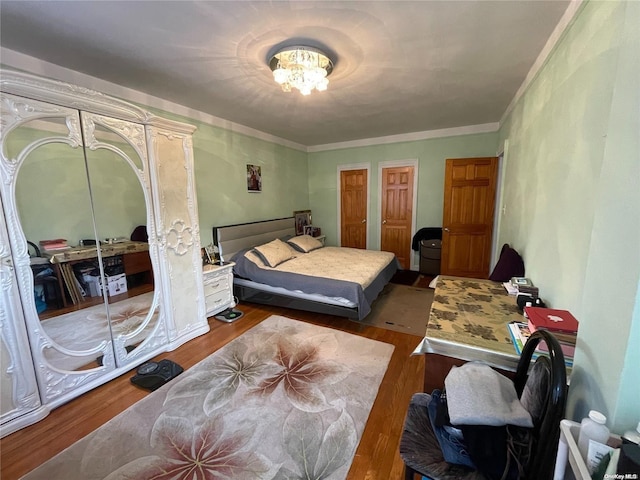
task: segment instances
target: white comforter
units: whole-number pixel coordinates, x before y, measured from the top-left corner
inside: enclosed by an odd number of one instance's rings
[[[301,253],[296,257],[273,268],[266,266],[258,256],[252,251],[248,251],[245,256],[259,267],[263,269],[321,277],[334,280],[340,280],[358,283],[365,289],[393,259],[394,254],[389,252],[340,247],[325,247],[306,253]]]

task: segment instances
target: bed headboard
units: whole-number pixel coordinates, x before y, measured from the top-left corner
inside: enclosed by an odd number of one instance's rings
[[[233,255],[240,250],[252,247],[266,243],[277,238],[295,235],[295,224],[293,216],[285,218],[232,225],[213,228],[213,242],[219,249],[221,260],[230,260]]]

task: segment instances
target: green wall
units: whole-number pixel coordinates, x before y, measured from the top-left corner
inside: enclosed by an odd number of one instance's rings
[[[307,153],[221,128],[188,118],[149,108],[164,117],[184,122],[198,127],[193,136],[194,161],[199,217],[201,244],[206,245],[212,241],[212,227],[224,225],[292,216],[294,210],[309,209]],[[76,245],[80,239],[94,237],[86,170],[81,148],[73,149],[63,144],[51,144],[39,148],[30,155],[21,170],[16,191],[17,204],[26,238],[37,244],[41,239],[66,238],[70,245]],[[90,176],[99,238],[129,236],[136,226],[146,224],[143,192],[130,167],[122,161],[113,161],[109,152],[99,150],[89,152]],[[34,128],[22,128],[11,133],[9,140],[9,155],[14,156],[29,143],[48,133]],[[246,164],[260,165],[262,177],[262,192],[250,194],[247,188]],[[132,158],[136,156],[127,145],[119,143],[119,147]]]
[[[63,143],[49,143],[38,147],[25,158],[18,172],[15,193],[17,209],[26,239],[36,244],[43,239],[66,238],[69,245],[77,245],[80,239],[95,238],[88,179],[90,179],[98,238],[129,237],[136,226],[146,224],[146,211],[143,191],[140,183],[131,167],[122,159],[111,152],[103,149],[87,151],[88,172],[82,148],[72,148]],[[58,136],[65,131],[61,128],[51,132],[32,127],[25,125],[8,133],[6,147],[8,156],[14,158],[28,145],[42,137]],[[131,158],[135,158],[135,154],[129,146],[110,140]]]
[[[204,246],[212,241],[212,227],[217,226],[292,216],[294,211],[309,208],[307,180],[308,173],[306,157],[306,153],[279,145],[206,125],[200,124],[194,135],[194,149],[196,184],[197,188],[201,238]],[[247,164],[261,166],[262,191],[258,193],[247,191]]]
[[[524,257],[527,274],[540,289],[542,297],[553,307],[571,310],[581,322],[567,414],[578,421],[590,409],[599,409],[609,417],[609,427],[619,432],[640,421],[638,353],[640,334],[638,323],[638,286],[640,275],[640,159],[638,143],[640,128],[640,69],[638,57],[640,50],[640,2],[593,2],[583,6],[539,74],[502,125],[499,137],[508,144],[499,243],[510,242]]]
[[[416,228],[442,226],[445,159],[452,158],[495,156],[497,148],[497,132],[441,138],[310,153],[309,158],[309,201],[313,216],[313,224],[322,228],[322,233],[327,235],[327,244],[338,245],[338,166],[354,164],[370,164],[370,214],[368,226],[369,248],[378,249],[380,229],[375,220],[379,217],[378,166],[381,162],[401,160],[418,160],[418,178]]]
[[[293,211],[309,209],[307,153],[277,144],[211,125],[194,119],[156,110],[158,115],[193,125],[198,127],[193,136],[194,159],[201,241],[203,246],[212,242],[212,227],[293,216]],[[247,191],[246,164],[261,166],[262,191],[258,193]]]

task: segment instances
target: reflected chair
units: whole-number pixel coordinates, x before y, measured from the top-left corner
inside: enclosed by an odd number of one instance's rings
[[[563,353],[557,339],[547,331],[540,330],[533,333],[525,345],[519,361],[514,381],[516,392],[523,405],[531,414],[534,426],[531,430],[531,453],[524,467],[524,478],[528,480],[544,480],[552,478],[560,430],[560,422],[564,415],[567,394],[566,371]],[[413,396],[408,409],[400,444],[400,454],[405,465],[405,480],[413,480],[416,474],[432,480],[479,480],[487,478],[481,472],[458,465],[450,464],[445,461],[428,415],[426,406],[430,398],[427,393],[418,393]],[[548,348],[548,355],[540,355],[532,366],[531,360],[539,341],[544,341]]]
[[[34,286],[42,285],[44,295],[44,301],[47,305],[47,307],[51,304],[55,303],[56,308],[62,308],[63,304],[62,293],[60,289],[59,281],[56,275],[52,273],[48,273],[49,270],[54,271],[55,266],[49,262],[46,258],[42,257],[40,250],[37,245],[32,242],[27,241],[31,263],[31,269],[33,274]]]

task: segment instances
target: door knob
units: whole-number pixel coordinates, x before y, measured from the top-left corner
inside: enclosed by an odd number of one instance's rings
[[[365,222],[366,224],[366,219],[364,219],[360,222],[364,224]]]
[[[450,232],[450,229],[448,228],[444,228],[445,233],[446,232]]]
[[[384,220],[383,219],[382,224],[386,224],[387,222],[388,221]]]

